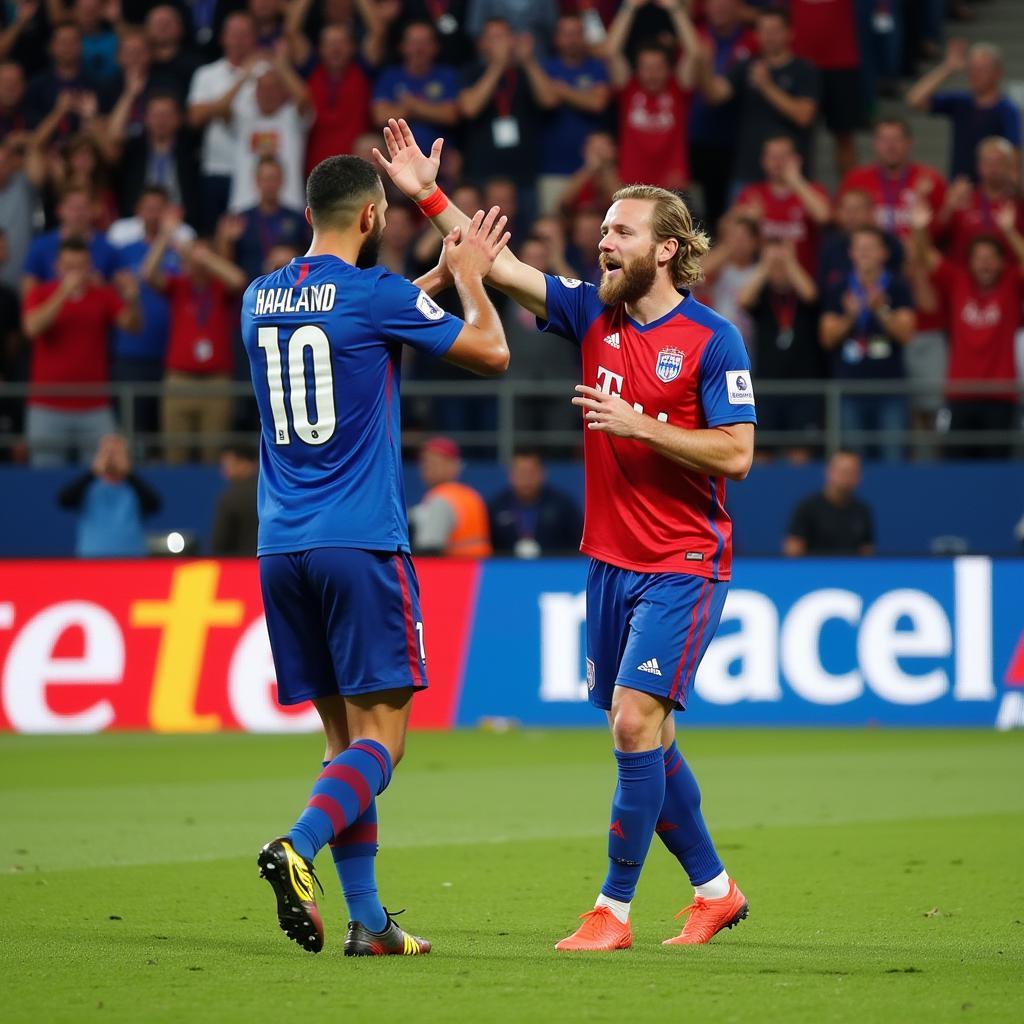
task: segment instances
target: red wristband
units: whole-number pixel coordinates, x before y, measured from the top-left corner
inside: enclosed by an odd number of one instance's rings
[[[417,202],[417,206],[427,218],[432,218],[437,216],[446,209],[449,204],[449,200],[446,194],[442,191],[440,187],[435,187],[434,191],[424,199]]]

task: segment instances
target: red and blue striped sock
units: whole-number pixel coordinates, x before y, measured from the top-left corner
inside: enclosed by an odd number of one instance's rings
[[[299,855],[310,861],[330,841],[343,833],[363,815],[373,802],[375,796],[384,791],[391,778],[392,764],[389,753],[384,746],[374,740],[360,739],[355,741],[325,767],[314,786],[308,804],[289,834],[292,846]]]
[[[665,793],[665,773],[662,747],[653,750],[640,752],[614,751],[618,766],[618,783],[613,799],[608,842],[609,868],[601,893],[608,898],[625,903],[631,902],[652,839]]]
[[[344,832],[329,843],[337,873],[342,887],[350,921],[357,921],[373,932],[382,932],[387,925],[387,916],[380,901],[375,873],[375,860],[378,850],[378,821],[376,804],[374,800],[362,815]]]
[[[664,753],[666,785],[663,804],[657,826],[657,833],[666,847],[680,861],[693,886],[705,884],[725,870],[714,846],[702,815],[700,789],[690,768],[674,742]]]

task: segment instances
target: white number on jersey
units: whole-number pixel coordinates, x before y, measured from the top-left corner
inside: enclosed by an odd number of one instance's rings
[[[294,330],[287,342],[287,368],[292,422],[296,435],[306,444],[318,446],[327,442],[334,434],[337,421],[334,395],[333,374],[329,339],[323,330],[315,325],[304,325]],[[265,352],[267,363],[267,379],[276,445],[286,445],[292,443],[285,401],[284,378],[279,342],[279,327],[259,327],[258,332],[258,346]],[[305,351],[311,350],[313,395],[316,414],[315,424],[309,420]]]

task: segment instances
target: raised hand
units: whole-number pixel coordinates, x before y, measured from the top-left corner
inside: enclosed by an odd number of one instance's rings
[[[406,121],[401,119],[390,119],[383,131],[390,159],[386,159],[377,148],[373,148],[373,156],[395,185],[404,195],[415,200],[424,199],[434,191],[444,139],[435,139],[429,158],[420,150]]]
[[[933,221],[933,211],[926,198],[922,194],[914,193],[911,199],[909,211],[911,228],[916,230],[927,231]]]
[[[949,39],[944,64],[950,72],[962,71],[966,69],[968,60],[969,44],[967,40],[962,38]]]
[[[533,35],[528,32],[522,32],[517,35],[514,41],[513,47],[513,51],[516,61],[521,64],[527,63],[534,57],[535,51],[535,43]]]
[[[1017,212],[1016,203],[1012,201],[1000,205],[993,211],[993,218],[997,227],[1004,233],[1008,233],[1016,230],[1017,218]]]
[[[508,243],[511,234],[504,229],[508,218],[500,214],[500,210],[496,205],[485,215],[483,211],[477,211],[470,223],[460,232],[454,231],[444,238],[442,256],[453,276],[467,275],[483,278],[489,273],[495,260]]]
[[[855,293],[847,289],[842,296],[842,304],[845,314],[851,318],[856,318],[860,316],[863,307],[860,300]]]

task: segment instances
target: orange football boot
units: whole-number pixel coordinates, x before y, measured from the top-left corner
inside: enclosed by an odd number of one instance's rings
[[[730,878],[728,894],[722,898],[712,899],[696,896],[693,902],[675,915],[676,919],[687,913],[691,913],[680,935],[663,941],[665,945],[707,944],[719,931],[733,927],[748,916],[748,902],[734,881]]]
[[[632,942],[630,922],[621,923],[609,907],[599,906],[581,915],[583,923],[574,933],[557,943],[555,949],[561,951],[612,951],[631,948]]]

